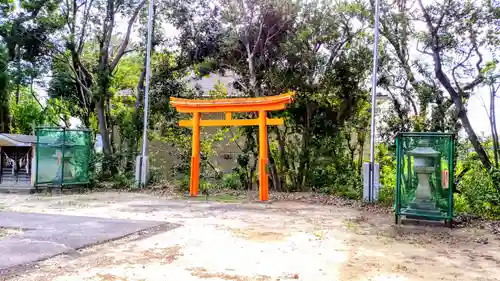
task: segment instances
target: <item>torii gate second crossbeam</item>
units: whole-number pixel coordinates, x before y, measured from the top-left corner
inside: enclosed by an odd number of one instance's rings
[[[267,155],[268,151],[267,140],[267,125],[283,125],[283,119],[279,118],[267,118],[267,111],[283,110],[292,100],[294,92],[289,92],[281,95],[255,98],[244,98],[196,100],[177,98],[171,97],[171,105],[179,112],[193,114],[192,120],[182,120],[178,123],[181,127],[193,127],[190,190],[190,196],[197,196],[199,187],[200,142],[200,127],[205,126],[259,126],[259,199],[262,201],[268,201],[268,194]],[[233,119],[231,114],[235,112],[259,112],[258,119]],[[225,112],[225,120],[200,120],[201,113],[216,113],[219,112]]]

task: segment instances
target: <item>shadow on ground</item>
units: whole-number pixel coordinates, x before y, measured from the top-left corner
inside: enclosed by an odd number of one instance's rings
[[[123,220],[92,217],[58,215],[54,214],[21,213],[16,212],[0,212],[0,227],[6,229],[22,229],[20,231],[0,240],[0,276],[11,274],[22,268],[28,267],[34,263],[43,260],[62,254],[73,252],[79,249],[121,238],[139,232],[148,233],[154,231],[167,231],[179,226],[175,224],[153,221]]]

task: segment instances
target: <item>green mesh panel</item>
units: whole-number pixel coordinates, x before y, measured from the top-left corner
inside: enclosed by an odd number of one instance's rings
[[[398,135],[396,142],[397,156],[397,183],[395,208],[397,215],[403,215],[410,217],[429,219],[451,219],[453,215],[453,196],[452,192],[453,180],[453,164],[454,142],[453,135],[449,134],[433,133],[402,133]],[[430,190],[430,196],[426,199],[416,196],[419,180],[418,173],[425,182],[424,176],[428,178]],[[427,154],[431,148],[435,152],[424,155],[416,154],[417,148],[421,151],[424,147]],[[421,164],[424,157],[425,164],[415,165],[416,159]]]
[[[54,128],[37,128],[36,165],[36,170],[35,185],[54,185],[59,186],[63,185],[86,184],[90,182],[89,172],[91,145],[90,132],[85,130],[70,130]]]

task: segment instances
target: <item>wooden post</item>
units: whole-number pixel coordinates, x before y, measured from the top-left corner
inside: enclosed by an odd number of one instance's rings
[[[191,169],[190,190],[190,196],[197,196],[199,188],[199,175],[200,153],[200,112],[193,112],[193,126],[192,149]]]
[[[32,153],[30,161],[31,165],[30,174],[31,187],[35,187],[36,179],[36,175],[37,177],[36,171],[38,170],[36,167],[37,163],[36,154],[36,144],[32,144]]]
[[[262,201],[268,201],[268,186],[267,163],[267,154],[268,150],[267,143],[267,126],[266,122],[267,116],[267,111],[259,111],[259,199]]]

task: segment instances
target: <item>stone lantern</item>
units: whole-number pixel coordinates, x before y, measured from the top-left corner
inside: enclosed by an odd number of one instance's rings
[[[428,216],[440,216],[441,214],[440,210],[436,207],[436,204],[433,199],[430,180],[431,175],[436,172],[435,161],[440,161],[440,152],[433,149],[430,145],[428,139],[421,139],[416,148],[406,153],[410,156],[413,156],[414,162],[414,171],[417,177],[418,183],[415,193],[415,198],[409,205],[405,213],[412,213],[417,217],[421,215]]]
[[[455,136],[449,133],[431,132],[400,132],[396,137],[396,190],[394,207],[395,211],[395,224],[399,223],[401,218],[417,220],[445,221],[451,228],[453,219],[453,181]],[[447,178],[443,182],[443,177]]]

